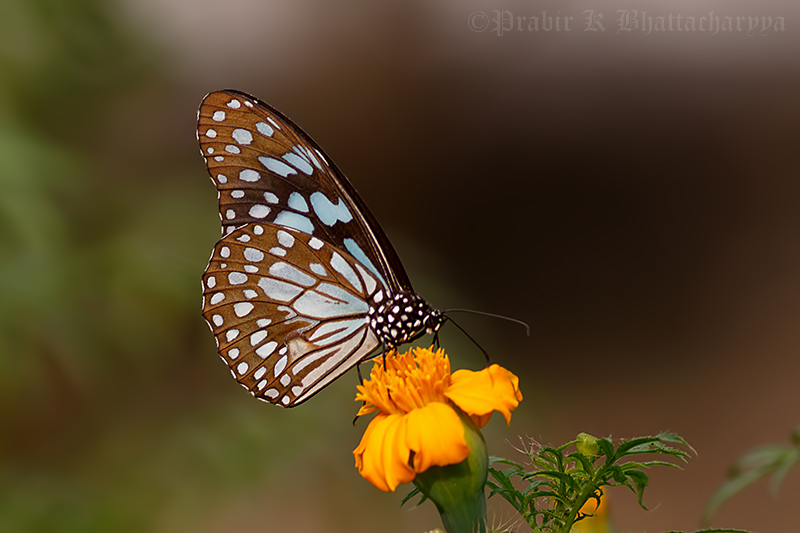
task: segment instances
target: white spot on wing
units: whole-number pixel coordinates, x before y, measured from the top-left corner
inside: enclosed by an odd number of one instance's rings
[[[337,286],[323,283],[314,290],[306,290],[293,304],[294,309],[300,314],[313,318],[328,318],[356,314],[365,314],[368,310],[368,305],[362,300]]]
[[[278,377],[282,373],[286,367],[288,362],[288,356],[284,355],[283,357],[279,359],[274,368],[274,377]]]
[[[221,110],[215,111],[211,118],[215,121],[220,122],[221,122],[225,120],[225,112]]]
[[[254,351],[256,354],[263,359],[267,357],[272,354],[277,346],[277,342],[273,341],[269,341]]]
[[[260,174],[254,170],[250,169],[243,169],[239,174],[239,179],[246,182],[257,182],[260,178]]]
[[[306,212],[309,210],[308,205],[304,197],[300,193],[296,192],[292,192],[289,198],[288,202],[288,206],[293,209],[297,211]]]
[[[323,324],[316,329],[309,339],[319,345],[326,346],[345,338],[367,324],[367,318],[358,318],[360,319],[344,320],[330,322]]]
[[[265,192],[264,195],[265,200],[269,203],[273,204],[277,204],[279,200],[277,196],[271,192]]]
[[[256,248],[247,247],[243,253],[244,257],[247,261],[254,262],[261,262],[264,258],[264,253]]]
[[[289,227],[296,229],[305,233],[310,234],[313,232],[313,224],[309,218],[293,212],[283,211],[273,220],[275,224]]]
[[[251,206],[248,214],[254,218],[262,219],[266,217],[270,213],[271,209],[265,205],[258,204]]]
[[[294,166],[307,175],[311,175],[313,171],[313,167],[303,158],[294,153],[288,153],[282,156],[283,159]]]
[[[372,294],[377,287],[377,283],[374,277],[367,272],[360,264],[356,263],[356,268],[361,276],[365,283],[366,289],[366,294]]]
[[[315,238],[317,237],[313,237],[308,241],[308,245],[313,249],[317,250],[321,249],[324,243],[319,239]]]
[[[234,305],[234,312],[237,317],[241,318],[246,316],[254,309],[254,305],[248,302],[239,302]]]
[[[265,136],[270,137],[274,134],[274,129],[270,125],[263,122],[256,123],[256,128],[261,134]]]
[[[269,157],[263,156],[259,156],[258,159],[265,168],[283,177],[287,177],[291,175],[298,173],[294,168],[279,160]]]
[[[212,139],[216,138],[217,134],[217,132],[213,129],[208,129],[205,134],[208,138]]]
[[[366,255],[356,241],[350,238],[346,238],[342,241],[347,250],[352,256],[376,275],[384,287],[388,286],[378,270],[372,262]]]
[[[333,204],[324,193],[317,191],[310,196],[310,200],[316,214],[323,223],[329,226],[333,226],[336,222],[341,221],[346,223],[352,220],[352,215],[342,199],[340,197],[337,203]]]
[[[239,285],[247,282],[247,275],[240,272],[231,272],[228,276],[228,281],[233,285]]]
[[[269,298],[279,301],[289,301],[299,295],[303,290],[301,287],[271,278],[263,277],[258,283],[258,284]]]
[[[254,347],[261,343],[265,339],[267,338],[267,332],[263,330],[259,330],[250,335],[250,344]]]
[[[281,262],[277,262],[269,267],[269,273],[274,276],[290,281],[294,283],[308,287],[312,286],[316,283],[316,279],[306,274],[292,265]]]
[[[322,264],[316,263],[311,263],[309,266],[310,270],[316,274],[320,276],[327,276],[327,272],[325,268]]]
[[[248,129],[238,128],[232,131],[232,135],[233,139],[240,145],[250,145],[253,139],[251,132]]]
[[[344,260],[340,254],[333,252],[331,259],[331,265],[334,269],[345,277],[345,278],[357,292],[362,292],[362,285],[357,275],[348,262]]]
[[[286,248],[291,248],[294,244],[295,240],[293,236],[289,233],[282,230],[279,230],[276,235],[279,243]]]
[[[239,100],[236,99],[232,99],[227,105],[229,108],[236,109],[240,108],[241,104]]]

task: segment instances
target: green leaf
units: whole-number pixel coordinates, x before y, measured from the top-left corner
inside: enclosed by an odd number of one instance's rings
[[[424,502],[427,498],[424,494],[421,493],[420,489],[415,486],[409,493],[405,495],[405,496],[401,502],[401,507],[403,506],[415,496],[418,494],[422,494],[422,496],[417,505],[419,505]]]
[[[594,459],[589,457],[581,452],[576,452],[568,455],[566,459],[572,459],[579,465],[582,470],[590,475],[594,472]]]
[[[644,491],[648,485],[649,481],[649,477],[643,472],[639,470],[634,470],[626,473],[628,478],[636,488],[638,503],[643,509],[648,510],[646,506],[643,503],[643,499]]]
[[[603,438],[596,441],[599,446],[602,454],[606,456],[606,464],[612,464],[615,453],[614,455],[614,446],[612,441],[608,438]]]
[[[696,450],[685,440],[677,434],[672,432],[662,432],[655,436],[659,441],[664,442],[668,442],[678,444],[687,448],[697,455]]]
[[[490,468],[496,464],[504,464],[512,467],[517,470],[524,470],[523,465],[507,459],[493,456],[489,456],[489,464]]]
[[[720,488],[710,499],[703,516],[703,521],[708,522],[720,506],[731,497],[759,479],[769,473],[763,469],[755,469],[749,471],[743,472],[731,479]]]
[[[787,452],[778,464],[770,484],[770,487],[773,493],[778,493],[781,484],[790,470],[800,461],[800,449],[794,449]]]

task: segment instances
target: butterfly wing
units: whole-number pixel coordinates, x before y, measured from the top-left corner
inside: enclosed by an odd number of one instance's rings
[[[231,232],[216,245],[203,278],[203,313],[217,339],[220,356],[230,367],[233,377],[259,399],[287,407],[302,403],[368,355],[380,343],[368,325],[369,300],[377,291],[386,290],[376,276],[350,255],[307,233],[270,223],[249,223]]]
[[[247,223],[266,222],[295,229],[309,234],[341,250],[345,250],[376,275],[393,292],[412,291],[410,282],[390,242],[353,187],[332,161],[313,140],[291,121],[278,111],[254,97],[238,91],[228,90],[211,93],[205,97],[198,111],[198,140],[210,174],[219,194],[219,207],[224,235]]]

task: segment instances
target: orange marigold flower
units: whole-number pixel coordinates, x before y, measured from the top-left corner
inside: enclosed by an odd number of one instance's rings
[[[356,401],[366,402],[356,416],[361,416],[377,411],[377,415],[370,422],[358,447],[354,450],[355,464],[362,476],[382,491],[394,491],[399,484],[412,481],[416,475],[433,466],[444,466],[463,462],[471,453],[465,437],[465,425],[458,414],[466,413],[478,427],[484,426],[494,411],[500,411],[509,423],[512,412],[522,399],[517,376],[495,364],[478,372],[459,370],[451,374],[449,360],[442,350],[414,348],[402,354],[386,357],[386,369],[382,357],[376,358],[369,379],[359,386]]]

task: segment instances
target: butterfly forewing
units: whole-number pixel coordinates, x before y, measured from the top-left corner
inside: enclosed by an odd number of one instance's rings
[[[219,206],[224,235],[245,224],[263,222],[289,227],[314,236],[338,249],[346,251],[370,270],[394,292],[411,289],[410,282],[391,244],[350,183],[315,142],[281,113],[252,96],[236,91],[219,91],[206,96],[198,112],[198,138],[210,175],[219,193]]]
[[[386,286],[371,272],[350,255],[307,233],[274,224],[262,222],[247,224],[231,232],[216,245],[203,278],[203,313],[217,339],[220,355],[230,368],[235,379],[257,397],[266,401],[289,407],[303,402],[373,351],[379,343],[368,322],[369,301],[376,293],[386,291]]]

